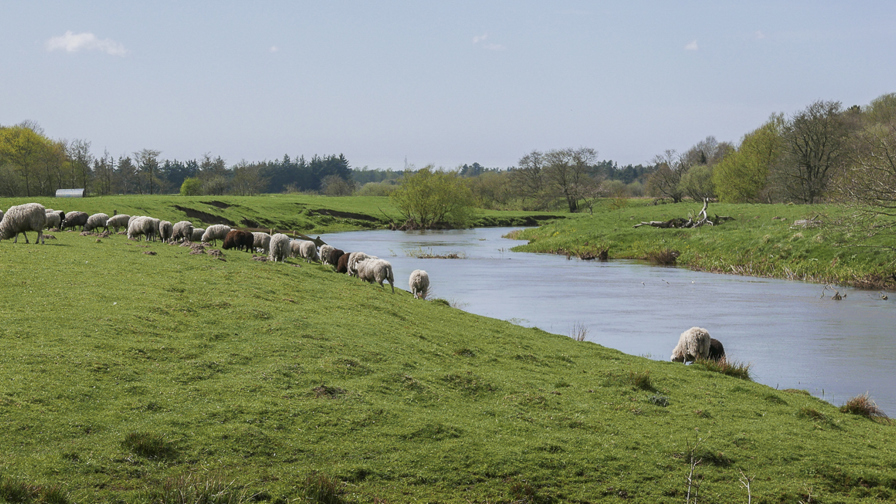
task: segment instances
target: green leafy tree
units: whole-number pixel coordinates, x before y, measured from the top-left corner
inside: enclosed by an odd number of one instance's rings
[[[195,177],[191,177],[184,180],[180,188],[180,194],[183,196],[194,196],[201,195],[203,183],[200,179]]]
[[[451,227],[458,228],[467,227],[471,224],[473,212],[473,194],[457,173],[436,170],[430,165],[414,173],[406,172],[398,188],[390,194],[390,199],[400,211],[406,221],[405,226],[412,228],[428,228]]]
[[[681,177],[680,188],[682,192],[691,198],[697,201],[714,198],[715,194],[712,177],[713,167],[706,165],[697,165],[692,167]]]
[[[783,134],[784,119],[782,114],[774,114],[764,125],[745,135],[738,149],[728,153],[713,169],[713,181],[716,193],[721,201],[733,203],[748,202],[756,202],[769,198],[769,174],[780,161],[784,147],[782,134]]]

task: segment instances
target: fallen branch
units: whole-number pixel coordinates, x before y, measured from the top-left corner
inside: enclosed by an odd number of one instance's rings
[[[646,221],[632,226],[636,228],[643,226],[648,226],[660,228],[691,228],[700,227],[704,225],[708,225],[713,226],[728,220],[733,220],[733,218],[728,216],[720,216],[716,215],[711,219],[707,215],[708,199],[704,199],[701,211],[697,214],[698,220],[695,221],[693,217],[686,220],[682,218],[675,218],[665,221]]]

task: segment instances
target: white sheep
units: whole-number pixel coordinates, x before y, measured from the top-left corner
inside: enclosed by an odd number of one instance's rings
[[[290,249],[290,239],[286,234],[277,233],[272,236],[269,245],[269,260],[275,262],[284,262],[289,255]]]
[[[383,281],[388,280],[394,294],[394,278],[391,264],[386,260],[375,258],[368,258],[357,264],[357,275],[360,279],[371,283],[376,282],[384,289]]]
[[[347,264],[347,274],[350,276],[358,276],[358,264],[363,261],[369,259],[377,259],[377,256],[370,256],[362,252],[352,252],[349,257]]]
[[[147,216],[134,216],[129,219],[128,229],[127,233],[128,239],[138,239],[139,236],[143,235],[147,240],[152,239],[157,231],[154,222],[155,219]]]
[[[204,228],[200,228],[194,227],[190,239],[191,242],[200,242],[204,234],[205,230]]]
[[[700,358],[706,358],[709,356],[710,344],[710,336],[706,329],[698,327],[692,327],[681,334],[679,341],[673,351],[671,358],[672,362],[690,362]]]
[[[425,299],[429,292],[430,283],[428,274],[426,271],[417,269],[412,272],[409,279],[409,287],[415,298],[421,299]]]
[[[26,243],[29,243],[27,236],[26,231],[35,231],[37,235],[36,243],[44,244],[44,240],[42,231],[46,224],[46,211],[44,207],[37,203],[29,203],[10,207],[7,212],[0,217],[0,240],[14,238],[14,243],[17,243],[17,239],[19,232],[24,235]]]
[[[328,244],[323,244],[319,250],[319,258],[322,263],[329,263],[331,253],[336,249]]]
[[[159,226],[159,236],[162,242],[166,243],[172,240],[173,232],[173,224],[169,221],[160,221]]]
[[[305,240],[292,240],[290,244],[290,255],[293,257],[302,257],[306,262],[319,261],[319,257],[317,249],[313,242]]]
[[[182,241],[191,241],[192,236],[194,228],[190,221],[179,221],[173,225],[172,238],[173,241],[181,240]]]
[[[267,255],[270,251],[270,247],[271,235],[267,233],[261,232],[252,232],[253,238],[253,247],[257,250],[263,251]]]
[[[46,209],[46,221],[45,228],[49,229],[54,228],[58,228],[61,223],[61,217],[57,211],[50,209]],[[0,211],[0,219],[2,219],[2,211]]]
[[[130,216],[126,214],[117,214],[110,217],[109,218],[106,223],[107,228],[111,228],[115,232],[117,233],[119,228],[127,228],[130,218]]]
[[[226,236],[231,230],[231,227],[221,224],[216,224],[208,227],[203,234],[201,238],[201,241],[206,243],[212,241],[223,240]]]
[[[99,228],[103,228],[108,232],[108,226],[107,224],[109,217],[106,213],[97,213],[89,216],[85,225],[84,226],[84,231],[91,231]]]

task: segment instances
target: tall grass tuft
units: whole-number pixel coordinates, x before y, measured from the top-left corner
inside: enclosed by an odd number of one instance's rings
[[[724,358],[719,360],[698,358],[695,363],[701,365],[707,370],[750,381],[752,380],[750,373],[752,364],[748,363],[743,363],[738,361],[730,360]]]
[[[574,339],[579,342],[584,342],[587,336],[588,329],[584,323],[580,322],[576,322],[573,326],[570,333],[570,337]]]
[[[181,476],[169,478],[161,487],[148,490],[145,494],[146,500],[159,504],[241,504],[256,501],[255,496],[250,495],[244,490],[234,488],[232,481],[227,483],[225,479],[219,475],[203,475],[190,474]]]
[[[151,459],[157,458],[162,459],[171,458],[175,456],[176,452],[173,446],[169,443],[159,434],[144,432],[130,432],[122,442],[122,447],[139,456]]]
[[[8,478],[3,478],[0,482],[0,502],[18,503],[67,504],[71,502],[64,492],[58,486],[48,487],[42,487],[12,480]]]
[[[651,250],[646,253],[646,258],[652,265],[667,266],[671,266],[676,264],[676,261],[680,254],[678,251],[667,249],[662,249],[658,250]]]
[[[889,418],[877,405],[870,397],[867,392],[850,399],[840,409],[841,412],[859,415],[881,423],[892,423]]]
[[[301,489],[302,496],[306,500],[302,501],[317,504],[342,504],[346,501],[341,497],[344,492],[343,483],[339,480],[323,474],[314,474],[306,477],[303,482]]]

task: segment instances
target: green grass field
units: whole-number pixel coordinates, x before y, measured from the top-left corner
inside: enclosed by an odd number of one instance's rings
[[[800,391],[782,391],[712,371],[706,366],[652,361],[563,336],[465,313],[439,301],[415,301],[407,291],[390,292],[315,264],[258,262],[245,252],[225,252],[224,260],[170,245],[58,232],[44,245],[0,243],[0,502],[206,502],[495,503],[604,502],[681,503],[689,492],[687,479],[694,461],[692,492],[699,491],[699,502],[892,502],[896,497],[896,426],[851,414]],[[164,203],[116,200],[119,212],[162,210]],[[267,208],[265,197],[220,199],[236,207]],[[83,200],[105,212],[104,198]],[[739,480],[751,478],[749,495]]]
[[[863,228],[855,224],[856,210],[838,205],[816,205],[710,204],[708,214],[734,217],[718,225],[690,229],[664,229],[645,226],[637,228],[632,227],[643,221],[663,221],[678,217],[695,216],[701,209],[701,203],[689,202],[653,206],[644,200],[630,200],[617,207],[612,200],[604,200],[592,215],[579,215],[520,233],[517,237],[531,242],[515,249],[523,251],[565,253],[575,256],[597,255],[601,250],[608,250],[609,258],[647,259],[664,251],[676,251],[678,265],[706,271],[839,284],[867,288],[896,288],[892,275],[896,273],[896,235],[890,230],[869,238],[870,231],[879,231],[882,224],[892,223],[892,219],[876,219],[871,224],[877,228]],[[794,227],[793,222],[802,219],[813,219],[822,221],[821,226],[805,228]]]

